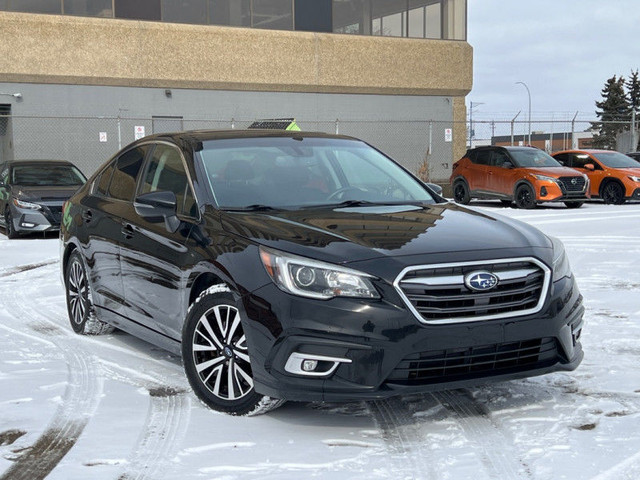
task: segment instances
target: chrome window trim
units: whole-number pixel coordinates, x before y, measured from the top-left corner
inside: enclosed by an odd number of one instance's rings
[[[552,271],[548,266],[536,258],[530,257],[516,257],[518,258],[496,259],[492,259],[476,261],[420,265],[417,265],[404,268],[394,280],[393,285],[407,307],[418,321],[424,324],[433,325],[454,324],[483,321],[497,319],[519,317],[538,313],[543,307],[546,300],[550,285]],[[530,262],[540,267],[544,273],[544,278],[540,297],[535,307],[529,309],[513,312],[508,312],[490,315],[447,318],[435,320],[425,320],[413,305],[400,286],[405,275],[409,272],[418,270],[438,268],[446,268],[466,266],[477,266],[481,269],[483,265],[492,264],[499,264],[514,263],[516,262]],[[406,281],[406,283],[420,283],[418,282]],[[458,276],[448,276],[448,279],[450,279]],[[465,285],[461,281],[459,285]],[[518,269],[524,271],[527,269]],[[463,275],[458,277],[462,279]]]

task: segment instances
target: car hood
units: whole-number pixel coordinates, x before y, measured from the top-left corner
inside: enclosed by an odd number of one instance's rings
[[[524,223],[504,217],[479,212],[451,203],[444,203],[423,207],[409,206],[378,206],[269,212],[264,213],[224,212],[221,221],[224,229],[259,244],[292,253],[334,263],[348,263],[383,257],[392,257],[486,250],[515,250],[535,247],[550,248],[550,241],[540,231]]]
[[[14,185],[12,189],[14,197],[28,201],[45,202],[51,202],[56,203],[63,202],[70,198],[81,186],[80,185],[76,186],[52,187],[46,186],[26,186]]]
[[[574,169],[567,167],[547,167],[545,168],[528,168],[526,169],[528,173],[540,175],[545,175],[558,178],[558,177],[569,176],[582,176],[582,173]]]

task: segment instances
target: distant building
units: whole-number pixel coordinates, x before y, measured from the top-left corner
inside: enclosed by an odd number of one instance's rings
[[[580,149],[591,148],[593,136],[593,132],[576,132],[573,134],[576,144],[572,146],[572,132],[543,133],[537,132],[531,134],[531,146],[544,150],[548,153],[569,149],[576,148]],[[509,134],[504,136],[494,136],[491,140],[491,145],[502,146],[508,146],[512,145],[512,138]],[[529,145],[528,134],[522,135],[513,135],[513,145],[518,146],[522,146]]]

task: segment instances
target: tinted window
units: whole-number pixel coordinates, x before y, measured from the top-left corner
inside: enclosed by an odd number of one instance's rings
[[[492,152],[491,164],[492,166],[501,167],[503,166],[504,162],[511,162],[511,160],[507,153],[501,150],[497,150]]]
[[[209,0],[209,22],[213,24],[237,26],[251,26],[251,19],[250,0]]]
[[[275,29],[284,30],[293,30],[293,19],[292,4],[291,0],[253,0],[252,25],[255,28]]]
[[[560,154],[554,155],[554,158],[560,163],[564,164],[564,165],[569,167],[570,165],[570,155],[566,153],[562,154]]]
[[[6,2],[7,5],[3,9],[10,11],[15,11],[37,13],[45,13],[62,14],[60,0],[20,0],[18,1],[14,1]]]
[[[162,20],[166,22],[201,24],[207,23],[207,9],[206,0],[182,0],[178,1],[174,0],[162,0]]]
[[[145,154],[148,149],[147,146],[133,148],[121,155],[116,161],[116,167],[114,171],[108,191],[110,196],[116,199],[128,201],[132,201],[135,193],[137,176],[143,162]]]
[[[115,18],[123,18],[145,20],[161,20],[161,9],[160,0],[137,0],[133,1],[129,0],[114,0],[115,10]]]
[[[30,186],[78,186],[83,184],[86,180],[83,174],[75,167],[71,165],[24,164],[17,164],[13,166],[11,174],[11,183],[15,185]]]
[[[295,30],[322,32],[332,32],[332,17],[331,0],[295,0]]]
[[[70,15],[92,16],[105,17],[113,17],[112,0],[64,0],[64,13]]]
[[[477,152],[476,150],[475,160],[474,158],[473,163],[481,165],[490,165],[492,151],[490,150],[478,150]]]
[[[596,170],[602,170],[602,167],[596,162],[587,154],[581,153],[574,153],[570,155],[570,166],[573,168],[583,168],[584,170],[586,164],[593,164]]]
[[[176,148],[165,145],[157,145],[154,150],[151,158],[146,168],[143,181],[140,188],[140,194],[148,193],[158,191],[171,191],[176,195],[177,203],[177,213],[183,215],[193,217],[197,217],[197,205],[191,188],[189,184],[188,179],[180,153]]]
[[[594,158],[595,157],[606,166],[612,168],[637,168],[638,166],[636,161],[625,155],[618,152],[612,152],[599,152],[593,153]]]
[[[97,186],[97,193],[104,195],[107,195],[107,193],[113,172],[115,162],[111,162],[104,170],[100,175],[98,179]]]

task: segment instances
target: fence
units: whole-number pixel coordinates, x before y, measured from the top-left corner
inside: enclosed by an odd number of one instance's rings
[[[105,161],[121,148],[132,142],[139,136],[172,131],[204,129],[246,129],[255,119],[190,119],[178,117],[157,117],[135,118],[113,117],[40,117],[15,115],[0,117],[0,158],[66,159],[71,161],[89,176]],[[444,182],[448,180],[453,160],[453,123],[444,121],[359,121],[349,120],[319,121],[298,118],[297,122],[302,130],[335,133],[357,137],[371,144],[396,160],[410,171],[430,180]],[[460,123],[457,128],[465,128]]]

